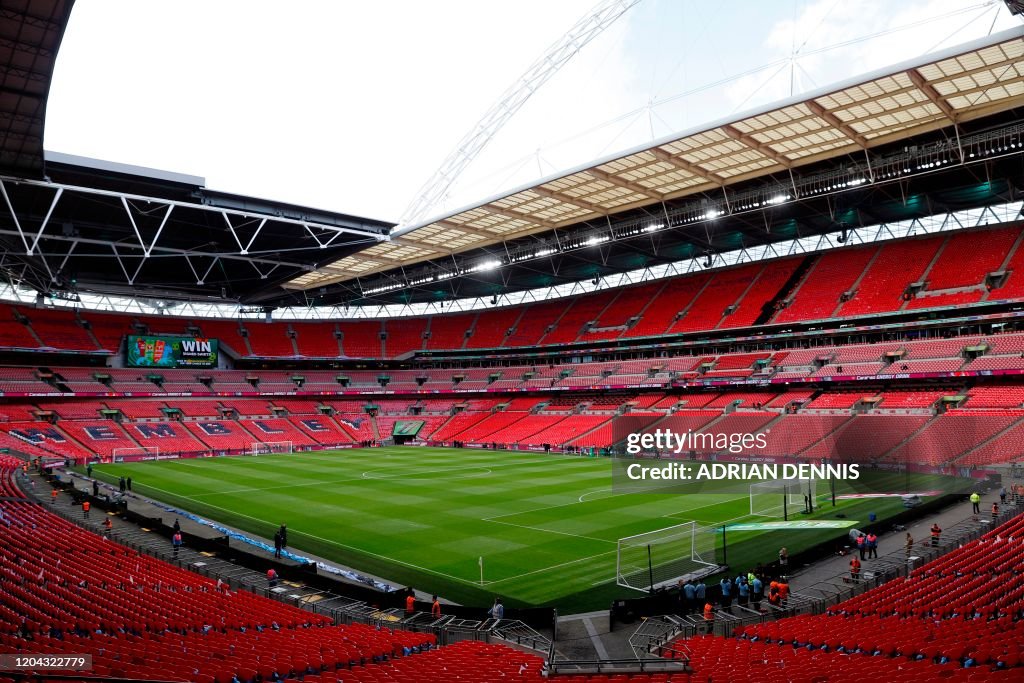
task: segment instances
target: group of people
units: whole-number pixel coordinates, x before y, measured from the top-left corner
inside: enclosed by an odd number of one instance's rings
[[[1024,495],[1024,486],[1014,484],[1009,492],[1005,485],[999,490],[999,502],[994,501],[991,503],[990,512],[992,522],[995,523],[999,515],[1000,509],[999,505],[1005,505],[1008,497],[1012,491],[1014,502],[1020,501]],[[976,490],[970,494],[969,499],[972,506],[972,512],[975,516],[981,514],[980,504],[981,502],[981,496]]]
[[[772,606],[781,607],[785,605],[789,596],[790,588],[785,575],[770,581],[762,574],[752,570],[746,573],[741,573],[734,578],[726,576],[720,580],[718,586],[719,592],[718,601],[720,609],[731,613],[733,602],[742,607],[760,611],[765,600]],[[715,598],[708,587],[703,581],[690,579],[685,581],[681,579],[679,583],[679,599],[682,613],[702,612],[705,621],[713,621],[715,612]]]
[[[406,588],[405,607],[405,613],[407,617],[410,616],[416,612],[416,603],[415,590],[411,587]],[[431,608],[430,610],[432,618],[437,619],[441,618],[442,614],[440,601],[438,596],[434,593],[431,600]],[[495,604],[500,606],[500,599],[497,599]]]

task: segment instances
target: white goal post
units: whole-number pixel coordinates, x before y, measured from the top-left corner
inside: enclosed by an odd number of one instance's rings
[[[156,446],[151,447],[124,447],[114,448],[111,453],[113,462],[123,462],[125,458],[130,458],[139,459],[143,458],[158,459],[160,454],[160,449]]]
[[[289,454],[293,452],[293,442],[289,441],[283,441],[281,442],[253,442],[251,445],[251,455],[274,454]]]
[[[618,585],[644,591],[673,582],[682,577],[691,574],[702,576],[712,573],[718,569],[716,558],[717,529],[713,527],[703,527],[692,521],[678,525],[619,539],[617,543],[616,580]]]
[[[780,479],[754,483],[750,485],[750,516],[782,517],[788,513],[797,513],[807,510],[808,503],[812,509],[817,506],[817,480],[813,479],[802,480],[794,479]]]

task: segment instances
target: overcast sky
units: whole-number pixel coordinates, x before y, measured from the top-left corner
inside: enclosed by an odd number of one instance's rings
[[[203,176],[210,188],[395,221],[458,141],[523,71],[595,5],[595,0],[518,0],[514,3],[449,0],[376,2],[227,0],[77,0],[58,58],[47,111],[45,149]],[[587,161],[710,121],[1020,24],[999,0],[771,0],[643,0],[564,67],[502,130],[435,210],[453,209]]]

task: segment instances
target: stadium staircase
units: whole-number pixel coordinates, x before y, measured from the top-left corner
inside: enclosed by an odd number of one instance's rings
[[[764,325],[771,321],[782,307],[783,302],[796,296],[801,286],[806,281],[806,277],[813,268],[817,261],[816,256],[805,256],[775,295],[765,302],[760,313],[753,323],[756,326]]]
[[[831,311],[827,317],[832,318],[839,317],[841,310],[846,302],[842,295],[849,293],[851,299],[854,295],[855,296],[861,284],[870,270],[878,259],[882,250],[881,247],[874,247],[872,255],[848,289],[841,293],[836,305]]]

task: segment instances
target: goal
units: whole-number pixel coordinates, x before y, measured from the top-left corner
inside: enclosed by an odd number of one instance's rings
[[[713,527],[703,527],[693,521],[620,539],[617,543],[616,579],[617,585],[644,591],[669,583],[689,574],[706,575],[717,571],[716,551],[717,529]]]
[[[251,445],[251,455],[274,454],[288,454],[293,452],[293,442],[289,441],[281,442],[253,442]]]
[[[807,510],[808,503],[812,508],[816,506],[816,492],[817,480],[781,479],[750,484],[750,516],[782,517]]]
[[[160,451],[159,447],[126,447],[114,448],[111,453],[113,463],[144,459],[159,459]]]

